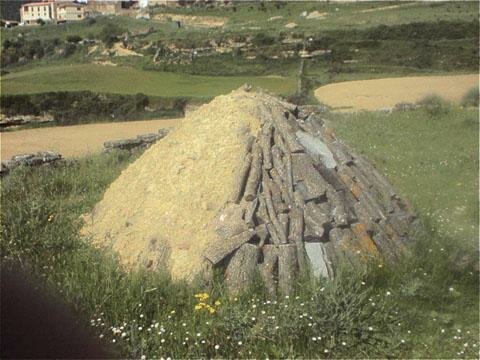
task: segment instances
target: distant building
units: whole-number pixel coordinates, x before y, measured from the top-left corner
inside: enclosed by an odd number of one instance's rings
[[[47,22],[53,21],[55,18],[55,2],[33,2],[31,3],[27,3],[21,6],[20,14],[21,16],[21,22],[25,24],[36,24],[40,20]]]
[[[79,3],[57,3],[56,10],[56,18],[57,22],[70,21],[77,21],[85,19],[88,15],[88,13],[86,5]]]
[[[47,22],[56,22],[77,21],[85,19],[88,15],[86,4],[75,2],[51,0],[49,1],[27,3],[22,5],[20,10],[21,22],[28,25],[33,24],[37,24],[39,19]]]

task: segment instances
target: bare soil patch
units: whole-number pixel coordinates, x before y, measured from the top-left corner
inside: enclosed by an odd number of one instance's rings
[[[52,127],[0,133],[1,160],[9,159],[14,155],[26,153],[35,153],[39,151],[51,150],[59,153],[66,157],[78,157],[102,151],[104,141],[126,138],[130,138],[142,134],[156,132],[160,129],[166,127],[173,127],[178,125],[181,119],[163,119],[161,120],[136,121],[109,123],[67,126],[69,127]]]
[[[437,94],[446,100],[458,103],[469,89],[478,86],[479,74],[469,74],[467,75],[439,76],[424,76],[367,80],[343,82],[331,84],[318,88],[315,92],[316,98],[321,102],[334,108],[350,110],[377,110],[383,108],[390,108],[401,102],[410,102],[414,103],[428,95]]]

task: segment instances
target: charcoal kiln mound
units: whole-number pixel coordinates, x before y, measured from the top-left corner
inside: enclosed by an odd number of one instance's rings
[[[148,149],[113,182],[92,212],[84,217],[85,223],[83,233],[96,245],[113,250],[126,268],[145,268],[168,271],[174,279],[192,279],[198,275],[208,275],[214,267],[223,269],[227,286],[235,292],[246,286],[258,270],[269,292],[290,293],[299,274],[310,272],[318,276],[332,277],[339,262],[375,257],[394,260],[406,246],[415,218],[410,206],[400,198],[392,187],[365,158],[354,153],[333,134],[311,107],[298,107],[262,91],[251,91],[248,86],[226,95],[220,96],[187,116],[175,130]]]

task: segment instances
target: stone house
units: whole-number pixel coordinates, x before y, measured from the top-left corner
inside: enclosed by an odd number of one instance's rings
[[[34,2],[21,5],[20,13],[21,17],[21,22],[28,25],[32,24],[36,24],[38,20],[42,20],[46,22],[50,22],[56,19],[55,9],[55,4],[52,0],[48,2]]]
[[[89,16],[86,5],[82,3],[77,3],[66,1],[61,1],[51,0],[49,1],[35,2],[23,4],[20,9],[21,21],[24,24],[28,25],[37,24],[38,20],[42,20],[46,22],[56,22],[77,21],[82,20]]]

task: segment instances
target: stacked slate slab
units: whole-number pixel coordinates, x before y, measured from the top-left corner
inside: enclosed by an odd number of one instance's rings
[[[231,291],[237,291],[245,287],[255,273],[259,272],[270,294],[291,292],[299,275],[308,272],[318,276],[333,277],[339,261],[344,260],[354,263],[359,259],[380,256],[385,259],[396,259],[408,241],[410,230],[416,218],[411,208],[365,158],[354,153],[341,141],[337,138],[315,111],[285,102],[272,96],[259,107],[262,123],[260,131],[246,142],[244,150],[244,162],[236,176],[236,189],[216,219],[215,228],[221,240],[210,245],[204,252],[204,256],[213,266],[224,270],[226,282]],[[271,99],[275,100],[276,106],[271,106]]]

